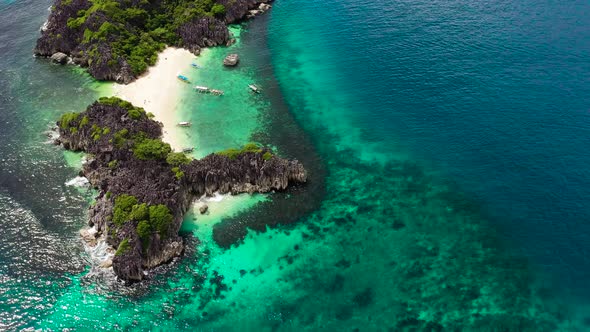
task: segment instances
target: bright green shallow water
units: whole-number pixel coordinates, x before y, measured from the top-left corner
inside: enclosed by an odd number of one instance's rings
[[[409,157],[407,152],[392,143],[385,153],[353,124],[360,119],[351,106],[360,103],[351,95],[338,94],[346,76],[332,67],[321,66],[309,47],[328,41],[308,37],[323,27],[321,20],[309,20],[304,27],[287,14],[295,9],[282,0],[273,9],[269,47],[265,36],[268,16],[247,25],[234,49],[242,55],[241,67],[230,71],[219,64],[229,49],[216,48],[196,60],[204,69],[186,69],[205,85],[226,91],[223,97],[198,95],[186,88],[179,119],[190,118],[195,125],[185,134],[196,147],[196,156],[253,141],[273,144],[281,155],[300,158],[312,172],[311,183],[305,188],[279,195],[227,198],[219,202],[209,202],[213,214],[204,216],[188,213],[182,231],[188,238],[188,253],[170,267],[160,269],[151,282],[126,288],[91,272],[76,235],[91,197],[63,184],[75,176],[79,156],[64,155],[58,148],[43,143],[43,131],[63,112],[80,109],[105,91],[79,72],[20,57],[2,64],[0,74],[5,75],[2,97],[9,99],[0,115],[6,130],[1,172],[0,217],[4,233],[0,255],[0,312],[4,327],[85,330],[224,331],[253,330],[257,331],[344,330],[376,331],[433,330],[547,331],[572,329],[566,308],[557,303],[524,259],[505,250],[477,203]],[[250,230],[241,245],[227,250],[219,248],[212,239],[215,224],[235,225],[254,220],[292,221],[300,217],[297,223],[259,233]],[[13,27],[27,36],[11,46],[21,54],[29,54],[35,29],[42,23],[45,5],[17,1],[17,7],[6,7],[25,18],[33,16],[36,20]],[[251,82],[259,83],[266,92],[261,96],[251,95],[244,86]],[[296,212],[311,207],[318,208],[302,217]],[[50,79],[61,84],[60,89],[44,84]],[[43,172],[43,179],[30,179]]]

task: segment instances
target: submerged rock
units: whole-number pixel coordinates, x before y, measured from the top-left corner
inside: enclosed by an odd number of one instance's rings
[[[208,205],[205,204],[201,206],[200,205],[199,210],[200,214],[204,214],[207,213],[208,209]]]
[[[222,63],[226,66],[232,67],[237,65],[239,62],[239,55],[237,54],[228,54],[230,55],[226,56]]]

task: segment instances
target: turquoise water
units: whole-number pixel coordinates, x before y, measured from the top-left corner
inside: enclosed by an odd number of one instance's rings
[[[93,193],[64,185],[77,174],[80,156],[72,156],[47,143],[45,132],[62,112],[79,110],[109,89],[71,67],[54,66],[30,56],[38,28],[44,21],[50,2],[20,1],[0,4],[0,104],[0,230],[0,329],[16,330],[26,327],[56,330],[65,328],[115,330],[275,331],[326,330],[392,331],[431,330],[548,331],[588,330],[587,290],[588,198],[588,71],[589,39],[584,28],[590,8],[586,2],[553,3],[499,2],[484,4],[461,1],[407,1],[361,3],[354,1],[277,1],[269,14],[233,30],[240,40],[235,46],[210,50],[194,61],[205,67],[190,74],[202,84],[227,91],[223,98],[183,91],[181,118],[190,117],[194,125],[186,135],[197,148],[196,156],[252,141],[270,144],[283,156],[300,159],[310,171],[310,184],[279,194],[208,199],[212,214],[202,216],[190,211],[182,227],[189,247],[183,258],[152,273],[150,282],[126,287],[92,270],[77,235]],[[223,69],[220,62],[229,51],[241,53],[242,63],[237,69]],[[265,93],[252,96],[243,85],[256,82]]]

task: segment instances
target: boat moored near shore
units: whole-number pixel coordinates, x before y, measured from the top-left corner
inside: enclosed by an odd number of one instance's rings
[[[208,93],[219,96],[224,94],[224,92],[222,90],[212,89],[209,88],[204,86],[196,86],[194,87],[195,91],[196,91],[200,93]]]
[[[190,81],[187,76],[181,75],[179,74],[177,77],[179,80],[185,83],[190,83]]]
[[[180,122],[179,121],[178,126],[183,127],[188,127],[192,126],[192,123],[191,122],[183,121],[185,122]]]
[[[211,90],[207,87],[203,86],[196,86],[194,87],[195,91],[202,93],[209,93],[210,91]]]
[[[259,94],[261,92],[259,87],[254,84],[249,84],[248,86],[251,90],[253,92]]]

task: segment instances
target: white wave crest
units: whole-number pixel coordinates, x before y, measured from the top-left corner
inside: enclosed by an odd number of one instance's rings
[[[66,186],[81,187],[85,187],[89,185],[89,180],[84,177],[78,176],[70,180],[65,183]]]

